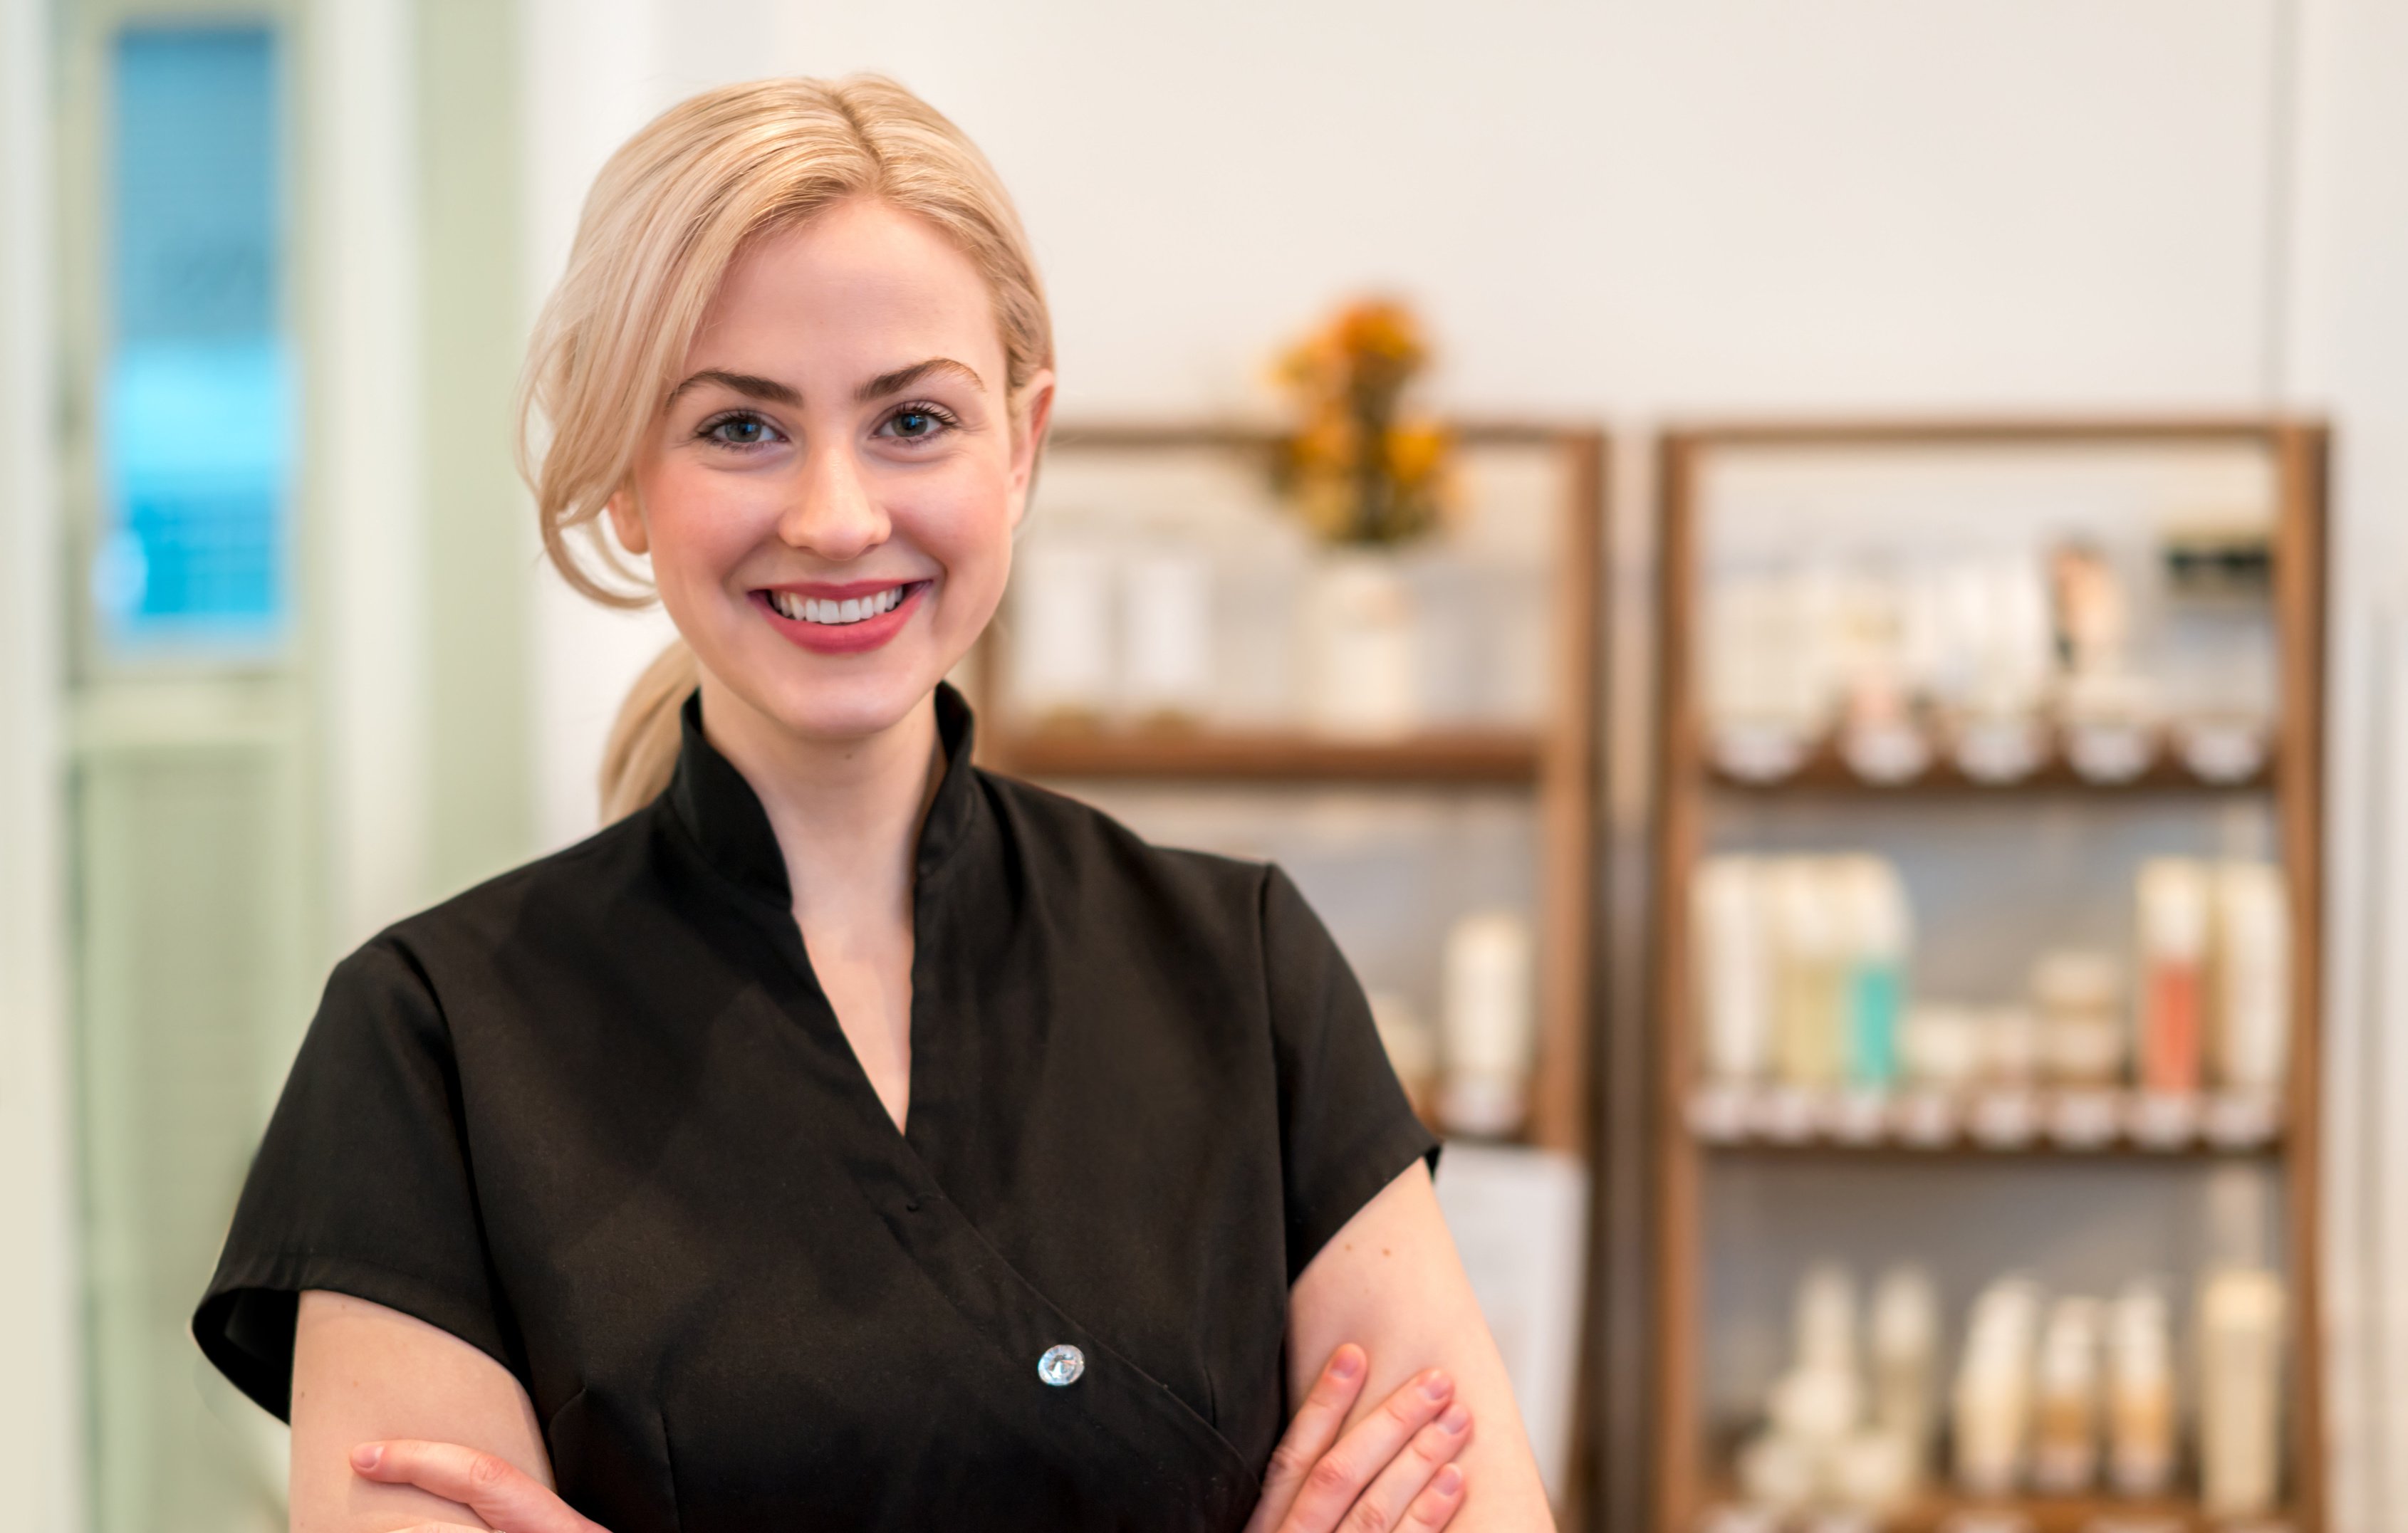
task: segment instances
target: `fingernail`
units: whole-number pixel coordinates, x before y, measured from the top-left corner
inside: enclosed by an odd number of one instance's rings
[[[380,1463],[384,1450],[380,1443],[366,1443],[355,1447],[351,1455],[351,1462],[355,1469],[362,1471],[373,1470]]]
[[[1444,1371],[1433,1371],[1425,1381],[1423,1387],[1427,1397],[1434,1401],[1444,1399],[1453,1392],[1454,1383]]]
[[[1439,1424],[1442,1430],[1452,1435],[1461,1435],[1468,1427],[1470,1421],[1470,1413],[1466,1407],[1458,1403],[1448,1410],[1440,1418]]]
[[[1463,1482],[1462,1471],[1455,1465],[1448,1464],[1434,1478],[1432,1484],[1434,1490],[1442,1497],[1451,1497],[1461,1488]]]
[[[1343,1381],[1354,1379],[1363,1371],[1365,1354],[1358,1349],[1349,1345],[1340,1348],[1333,1356],[1328,1367],[1328,1372],[1334,1378]]]

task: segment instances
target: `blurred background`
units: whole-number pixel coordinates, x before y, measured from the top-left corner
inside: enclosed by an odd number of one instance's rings
[[[2372,0],[1645,0],[869,7],[793,0],[0,0],[0,1475],[27,1528],[243,1533],[283,1526],[280,1431],[206,1368],[185,1331],[260,1127],[330,962],[397,916],[591,831],[602,731],[665,623],[586,606],[543,567],[508,437],[520,350],[602,159],[652,113],[701,87],[773,73],[890,72],[963,124],[1015,193],[1052,290],[1064,422],[994,642],[967,668],[990,763],[1090,796],[1159,839],[1280,858],[1363,972],[1398,1067],[1453,1141],[1440,1187],[1570,1525],[1639,1530],[2391,1528],[2408,1486],[2408,975],[2398,967],[2408,881],[2408,11]]]

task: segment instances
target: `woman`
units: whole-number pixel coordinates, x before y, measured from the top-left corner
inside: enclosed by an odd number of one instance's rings
[[[510,1533],[856,1527],[1543,1528],[1548,1513],[1501,1368],[1438,1214],[1426,1163],[1435,1146],[1403,1104],[1351,974],[1295,890],[1275,869],[1149,847],[1093,809],[972,767],[969,712],[943,682],[998,603],[1054,397],[1049,319],[1023,235],[992,170],[950,123],[896,86],[777,81],[705,93],[648,125],[603,170],[534,349],[529,396],[552,432],[532,477],[548,550],[573,585],[628,605],[570,554],[572,534],[641,558],[682,639],[640,683],[611,745],[601,834],[391,928],[337,967],[265,1139],[195,1332],[228,1377],[293,1423],[293,1526],[350,1532],[489,1526]]]

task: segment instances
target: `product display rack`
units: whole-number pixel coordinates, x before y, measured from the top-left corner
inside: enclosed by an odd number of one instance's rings
[[[1559,457],[1564,489],[1554,571],[1551,697],[1543,721],[1533,730],[1440,730],[1380,743],[1331,738],[1303,731],[1243,732],[1166,726],[1024,729],[991,700],[1006,663],[1007,628],[996,624],[982,643],[979,673],[982,700],[982,764],[1012,775],[1066,781],[1139,781],[1204,785],[1416,787],[1442,791],[1469,786],[1523,788],[1534,795],[1540,861],[1535,906],[1540,1019],[1527,1141],[1543,1148],[1581,1154],[1587,1145],[1593,1032],[1595,823],[1600,585],[1609,446],[1601,431],[1456,422],[1453,438],[1467,450],[1514,448],[1546,451]],[[1272,430],[1218,424],[1065,423],[1050,435],[1049,460],[1078,452],[1217,451],[1261,460],[1267,473],[1283,439]]]
[[[2302,1533],[2321,1533],[2323,1507],[2317,1126],[2325,488],[2326,433],[2321,424],[2282,418],[1719,424],[1671,432],[1659,442],[1660,574],[1659,769],[1650,1014],[1656,1102],[1654,1118],[1655,1525],[1660,1533],[1693,1533],[1709,1509],[1730,1498],[1729,1468],[1709,1440],[1704,1378],[1710,1168],[1732,1161],[1874,1163],[1939,1177],[1972,1162],[2061,1168],[2041,1173],[2079,1178],[2092,1166],[2253,1159],[2274,1166],[2281,1191],[2280,1260],[2286,1286],[2284,1506],[2275,1525]],[[1755,804],[1826,795],[1860,815],[1883,802],[2014,804],[2077,795],[2086,802],[2140,805],[2200,793],[2251,795],[2267,808],[2280,850],[2291,936],[2289,1063],[2278,1131],[2245,1148],[2197,1144],[2171,1153],[2117,1140],[2091,1148],[1765,1142],[1707,1143],[1692,1126],[1689,1108],[1699,1072],[1691,966],[1691,876],[1706,848],[1710,810],[1718,798]],[[2169,761],[2121,785],[2086,782],[2055,761],[2011,785],[1980,784],[1943,766],[1908,786],[1867,784],[1826,752],[1776,782],[1738,781],[1707,759],[1700,644],[1705,471],[1715,455],[1732,450],[1903,451],[2179,448],[2187,445],[2249,448],[2270,460],[2275,504],[2271,592],[2280,709],[2265,767],[2236,782],[2211,782]],[[2025,1533],[2210,1526],[2195,1502],[2028,1497],[1983,1502],[1953,1498],[1944,1482],[1881,1526],[1910,1533],[1932,1527]]]

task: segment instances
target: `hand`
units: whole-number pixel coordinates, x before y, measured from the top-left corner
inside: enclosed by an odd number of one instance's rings
[[[386,1483],[405,1483],[463,1505],[494,1533],[609,1533],[573,1510],[553,1492],[498,1455],[446,1443],[417,1440],[394,1440],[359,1444],[351,1454],[352,1469],[364,1478]],[[426,1522],[399,1533],[477,1533],[463,1525]]]
[[[1410,1380],[1341,1438],[1339,1433],[1368,1375],[1368,1356],[1351,1342],[1336,1349],[1273,1454],[1262,1496],[1245,1533],[1367,1533],[1370,1530],[1431,1533],[1447,1526],[1465,1499],[1464,1475],[1453,1459],[1470,1440],[1472,1424],[1468,1408],[1453,1403],[1454,1383],[1441,1371],[1430,1369]]]

